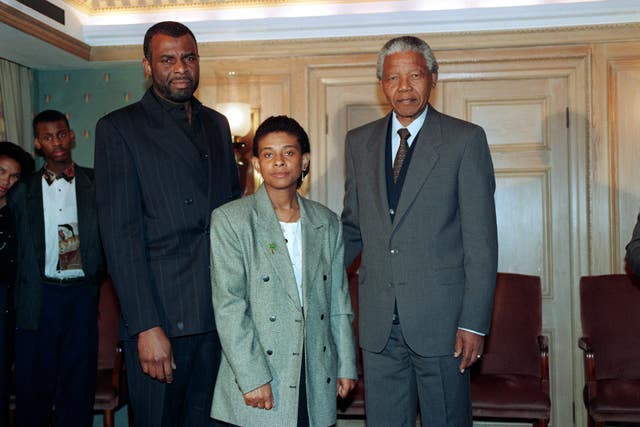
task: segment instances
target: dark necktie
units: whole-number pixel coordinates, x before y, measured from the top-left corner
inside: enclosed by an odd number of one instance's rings
[[[407,155],[409,148],[408,139],[411,135],[407,128],[400,128],[397,132],[400,137],[400,144],[397,153],[395,157],[393,168],[393,180],[394,184],[396,183],[401,171],[403,163]]]

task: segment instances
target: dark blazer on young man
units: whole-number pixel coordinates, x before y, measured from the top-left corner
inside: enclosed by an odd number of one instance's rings
[[[124,339],[132,393],[141,397],[143,407],[133,406],[137,424],[155,426],[157,412],[175,411],[162,407],[162,401],[169,402],[175,389],[187,390],[190,360],[179,360],[191,351],[182,349],[182,337],[199,337],[203,334],[215,335],[212,352],[209,371],[193,374],[203,381],[202,406],[208,417],[220,350],[215,328],[211,297],[209,261],[209,233],[210,215],[213,209],[240,196],[240,189],[228,122],[224,116],[192,99],[202,126],[202,146],[197,146],[179,126],[150,88],[140,101],[104,116],[97,124],[95,157],[99,219],[108,265],[120,300],[122,311],[122,335]],[[142,373],[138,361],[136,341],[138,333],[157,326],[161,327],[171,342],[177,367],[174,373],[174,382],[168,387]],[[194,425],[183,419],[184,425]],[[165,392],[170,398],[162,398]]]
[[[25,417],[47,419],[51,405],[55,403],[58,422],[67,425],[76,425],[92,415],[97,353],[97,303],[99,288],[105,274],[105,267],[97,220],[95,201],[94,170],[74,165],[74,175],[82,267],[84,278],[76,280],[72,283],[53,283],[45,277],[45,234],[42,186],[42,169],[16,185],[10,197],[9,204],[14,217],[18,241],[17,272],[15,293],[16,311],[16,374],[18,425],[26,425]],[[68,342],[69,331],[55,330],[56,324],[61,325],[65,319],[51,320],[50,316],[68,316],[75,321],[66,327],[78,329],[74,342]],[[79,360],[52,360],[58,357],[53,349],[71,346],[84,350],[74,355]],[[63,404],[51,396],[51,402],[42,401],[44,389],[51,394],[56,390],[64,402],[64,411],[70,412],[63,415]],[[69,382],[66,370],[88,376]],[[53,306],[63,301],[76,307],[67,309]],[[80,397],[75,404],[71,395],[61,396],[68,390]],[[51,358],[51,367],[41,363],[41,358]],[[57,375],[60,383],[51,385],[49,380],[55,380]],[[37,396],[33,396],[32,389],[41,388]]]
[[[366,352],[379,353],[385,349],[393,330],[394,307],[396,303],[401,335],[410,350],[423,357],[449,356],[451,360],[446,363],[460,363],[453,356],[456,334],[459,327],[484,334],[488,332],[491,315],[497,265],[497,240],[494,195],[495,184],[491,159],[484,131],[479,126],[439,113],[430,105],[425,120],[411,148],[410,162],[404,170],[396,211],[391,214],[389,204],[389,142],[390,115],[348,132],[346,139],[347,176],[343,220],[345,240],[345,260],[348,265],[362,249],[362,256],[359,274],[359,343]],[[390,391],[407,385],[393,383],[405,380],[389,375],[389,383],[379,389],[369,390],[368,384],[366,393],[381,393],[388,396]],[[472,417],[463,405],[460,423],[442,424],[422,414],[425,425],[467,425]],[[399,418],[386,420],[376,420],[374,425],[405,425]],[[431,409],[428,416],[438,417],[439,410]],[[450,406],[445,412],[458,411]],[[465,399],[453,398],[454,404]],[[450,379],[442,378],[442,385]]]
[[[17,329],[37,330],[42,304],[42,283],[45,276],[45,237],[42,190],[42,170],[36,172],[22,182],[17,184],[10,198],[10,206],[15,219],[16,233],[18,237],[18,264],[15,295],[16,307],[16,325]],[[95,201],[94,170],[75,165],[76,195],[79,233],[81,241],[80,248],[83,270],[87,283],[92,284],[91,291],[97,297],[100,284],[104,277],[105,269],[102,247],[99,234]]]

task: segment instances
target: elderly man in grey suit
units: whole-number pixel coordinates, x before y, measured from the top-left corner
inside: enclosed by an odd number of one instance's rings
[[[438,66],[432,51],[423,40],[408,36],[389,40],[379,53],[377,71],[383,92],[394,109],[388,116],[350,131],[346,137],[347,181],[342,219],[345,239],[345,262],[348,266],[362,250],[359,289],[359,320],[360,342],[363,353],[367,426],[414,426],[419,399],[423,426],[472,426],[468,368],[482,355],[484,337],[489,328],[497,266],[497,239],[494,197],[495,182],[492,163],[485,133],[481,127],[440,113],[428,104],[431,90],[436,86]]]

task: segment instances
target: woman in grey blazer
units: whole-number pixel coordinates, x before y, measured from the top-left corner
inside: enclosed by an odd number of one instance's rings
[[[245,426],[328,426],[336,423],[336,394],[344,398],[355,385],[356,373],[354,340],[352,329],[353,315],[343,261],[343,240],[339,218],[326,207],[297,195],[297,189],[308,171],[310,151],[307,134],[295,120],[284,115],[266,119],[255,133],[253,166],[263,177],[264,183],[254,195],[227,204],[213,211],[211,221],[211,249],[212,293],[215,317],[223,353],[212,405],[211,417],[233,424]]]

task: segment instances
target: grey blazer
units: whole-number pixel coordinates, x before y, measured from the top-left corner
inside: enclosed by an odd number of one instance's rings
[[[342,218],[345,238],[345,261],[348,265],[362,249],[362,258],[359,277],[359,320],[360,344],[364,349],[374,352],[382,351],[390,334],[394,304],[396,300],[403,334],[410,348],[422,356],[441,356],[453,353],[456,330],[460,327],[484,333],[489,330],[497,266],[497,237],[494,198],[495,183],[492,162],[484,131],[478,126],[440,113],[430,106],[415,146],[393,222],[389,213],[385,172],[385,145],[390,115],[349,132],[346,137],[347,180]]]
[[[215,418],[241,426],[292,426],[296,424],[302,351],[304,346],[309,415],[312,426],[327,426],[336,423],[336,378],[357,378],[352,324],[353,314],[343,262],[343,240],[340,222],[336,215],[323,206],[299,196],[302,236],[304,315],[300,303],[294,273],[281,229],[266,190],[262,186],[254,195],[227,204],[215,210],[211,218],[211,277],[214,312],[223,350],[223,355],[215,390],[211,414]],[[268,411],[247,406],[242,395],[266,383],[271,383],[276,407]]]

